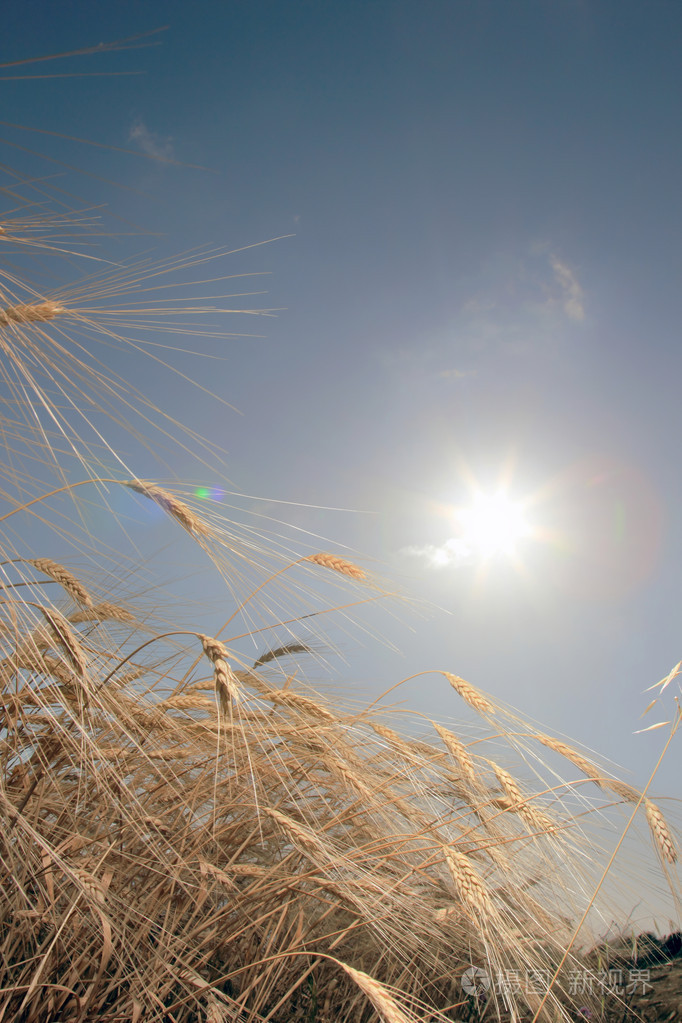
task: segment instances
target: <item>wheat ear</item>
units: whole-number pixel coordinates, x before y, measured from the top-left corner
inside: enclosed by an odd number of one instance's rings
[[[468,682],[462,678],[453,674],[444,671],[442,673],[452,687],[474,710],[483,715],[494,713],[494,707],[491,702],[484,697],[477,689]]]
[[[81,677],[85,675],[87,664],[85,653],[67,619],[54,608],[41,607],[40,609],[50,629],[58,643],[64,650],[73,667]]]
[[[209,529],[189,507],[163,488],[147,482],[138,480],[125,481],[125,486],[153,501],[174,518],[190,535],[206,535],[210,533]]]
[[[89,898],[96,902],[98,905],[103,906],[105,901],[105,886],[97,878],[85,871],[79,868],[72,868],[73,872],[79,883],[82,886]]]
[[[38,322],[46,322],[56,318],[60,314],[64,312],[64,307],[53,301],[46,301],[41,303],[13,305],[0,310],[0,325],[5,326],[13,324],[20,324]]]
[[[601,787],[609,789],[615,793],[627,802],[637,804],[640,800],[641,794],[633,787],[617,779],[605,778],[601,778],[600,783]]]
[[[511,803],[508,809],[512,812],[518,813],[529,826],[540,831],[551,831],[555,830],[555,824],[548,816],[528,804],[528,797],[524,796],[518,785],[509,772],[493,762],[489,761],[498,781]]]
[[[543,735],[537,736],[539,742],[558,753],[571,762],[593,781],[598,784],[602,783],[603,778],[598,769],[575,750],[566,744],[549,736]]]
[[[164,700],[157,706],[163,709],[191,710],[198,709],[211,709],[214,705],[210,699],[197,693],[181,693]]]
[[[49,558],[39,558],[35,559],[27,559],[27,563],[31,565],[39,571],[61,585],[66,592],[73,598],[75,602],[89,608],[93,606],[92,599],[85,588],[74,575],[63,566]]]
[[[311,653],[311,648],[305,644],[298,642],[283,645],[265,652],[251,665],[254,669],[262,666],[270,661],[296,653],[302,652]]]
[[[466,781],[473,785],[475,782],[475,774],[473,761],[464,743],[452,732],[436,723],[434,723],[434,727],[451,755],[458,764]]]
[[[204,652],[211,661],[214,667],[214,682],[216,694],[218,695],[223,712],[227,713],[231,705],[241,703],[242,695],[237,680],[228,663],[228,651],[224,644],[218,640],[203,634],[199,634],[199,638],[202,643]]]
[[[291,690],[283,689],[273,689],[265,696],[271,702],[288,707],[305,715],[319,718],[326,721],[333,722],[337,719],[325,708],[308,698]]]
[[[404,1012],[382,984],[367,974],[351,967],[344,963],[338,962],[344,970],[367,996],[371,1002],[384,1023],[411,1023],[410,1019]]]
[[[263,807],[262,810],[283,827],[294,844],[298,843],[307,854],[313,857],[319,857],[320,853],[329,858],[322,843],[314,833],[283,813],[273,808]]]
[[[366,579],[366,572],[358,566],[346,560],[340,558],[328,553],[321,552],[307,556],[307,557],[301,560],[309,561],[337,572],[358,580],[362,580]]]
[[[647,798],[644,801],[646,817],[653,836],[657,843],[663,856],[669,864],[673,864],[677,861],[678,855],[676,848],[664,817],[657,805]]]
[[[109,620],[131,625],[136,623],[135,615],[126,609],[111,602],[105,601],[97,604],[91,604],[87,608],[83,608],[68,617],[71,623],[80,623],[90,621],[102,621]]]
[[[468,858],[458,850],[444,846],[443,850],[448,869],[463,903],[478,917],[491,918],[495,912],[484,883],[472,866]]]

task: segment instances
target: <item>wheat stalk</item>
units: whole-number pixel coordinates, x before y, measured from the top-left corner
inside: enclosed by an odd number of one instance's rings
[[[199,863],[200,869],[202,873],[208,873],[227,887],[234,891],[236,887],[233,876],[204,859],[200,858]]]
[[[14,666],[42,675],[48,676],[59,682],[65,691],[73,683],[73,672],[64,661],[38,650],[32,651],[25,649],[18,652],[15,658],[13,658]],[[40,705],[38,693],[42,696],[43,692],[48,697],[55,695],[54,691],[48,687],[39,689],[35,695],[36,705]]]
[[[330,766],[332,770],[338,773],[347,784],[365,798],[368,806],[374,801],[375,794],[365,780],[360,776],[358,772],[353,770],[351,766],[344,762],[341,758],[328,754],[325,758],[326,763]]]
[[[206,656],[214,663],[218,659],[227,660],[229,656],[229,652],[224,643],[216,638],[203,634],[198,634],[198,638],[202,644],[203,650]]]
[[[229,1007],[221,1005],[216,996],[209,992],[202,996],[206,1002],[206,1023],[229,1023],[235,1019],[234,1012]]]

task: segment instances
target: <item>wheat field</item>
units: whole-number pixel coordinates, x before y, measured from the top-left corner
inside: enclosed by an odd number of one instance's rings
[[[604,998],[573,991],[575,973],[592,974],[580,925],[589,912],[608,920],[609,906],[601,907],[603,877],[618,880],[613,844],[635,819],[650,836],[641,853],[676,892],[677,841],[657,804],[613,775],[597,758],[540,730],[443,665],[437,671],[451,706],[450,720],[427,722],[372,705],[362,707],[344,680],[324,696],[302,674],[326,638],[320,627],[351,606],[383,599],[383,588],[361,564],[302,542],[297,550],[258,523],[236,523],[225,504],[207,505],[189,487],[140,478],[116,442],[126,431],[149,452],[159,436],[205,465],[217,452],[178,421],[158,397],[136,389],[112,368],[111,349],[139,348],[148,328],[201,343],[201,320],[269,313],[263,309],[232,309],[230,301],[202,303],[188,284],[186,301],[164,305],[158,283],[204,270],[215,281],[224,252],[96,270],[52,291],[30,277],[32,251],[63,266],[95,221],[29,201],[30,182],[5,186],[0,221],[0,345],[2,349],[2,458],[0,656],[0,860],[0,1020],[211,1023],[479,1020],[573,1021],[579,1009],[599,1018]],[[93,529],[93,512],[124,522],[126,538],[146,506],[158,512],[174,535],[211,565],[230,605],[222,630],[189,628],[153,585],[135,543],[118,547]],[[490,984],[472,991],[461,984],[472,966],[486,971]],[[464,713],[478,717],[477,730],[457,724]],[[247,658],[245,636],[260,652]]]

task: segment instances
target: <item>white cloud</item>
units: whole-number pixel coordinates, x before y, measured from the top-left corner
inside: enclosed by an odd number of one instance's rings
[[[455,321],[457,335],[465,350],[476,353],[504,352],[521,357],[533,356],[539,349],[546,351],[559,344],[566,321],[581,322],[585,319],[584,291],[573,269],[553,252],[546,243],[536,243],[527,253],[494,262],[482,272],[477,289],[460,307],[459,315]]]
[[[580,321],[584,320],[584,295],[583,290],[572,270],[556,256],[552,254],[549,258],[551,267],[553,271],[555,280],[562,290],[562,303],[564,311],[570,319]]]
[[[418,558],[430,568],[438,569],[467,562],[471,560],[473,553],[470,543],[462,539],[452,538],[445,541],[441,546],[431,545],[406,547],[399,552],[403,555]]]
[[[171,137],[165,138],[149,130],[142,119],[138,118],[131,127],[129,134],[129,141],[135,143],[146,156],[163,161],[170,161],[175,157]]]
[[[476,375],[476,370],[465,370],[457,368],[452,368],[450,369],[443,369],[438,372],[438,376],[441,378],[447,378],[457,380],[464,379],[468,377]]]
[[[585,293],[575,271],[563,257],[556,254],[549,241],[539,241],[527,246],[525,250],[491,257],[490,262],[457,286],[440,322],[430,323],[426,318],[422,333],[411,338],[402,336],[374,353],[384,370],[405,379],[409,373],[413,388],[468,386],[475,377],[485,378],[492,359],[502,356],[521,361],[556,356],[562,346],[571,342],[571,332],[585,321]]]

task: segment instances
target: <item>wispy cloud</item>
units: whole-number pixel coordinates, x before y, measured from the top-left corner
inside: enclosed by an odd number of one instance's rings
[[[521,256],[502,258],[483,271],[478,288],[462,305],[454,325],[464,350],[479,354],[505,352],[511,355],[522,356],[535,355],[539,349],[546,351],[558,342],[568,322],[579,323],[585,319],[585,294],[574,270],[545,243],[537,243]]]
[[[152,158],[162,161],[169,161],[174,159],[174,152],[171,138],[162,136],[150,131],[142,119],[138,118],[131,127],[129,134],[129,141],[136,144],[144,154]]]
[[[450,538],[441,545],[408,546],[402,549],[399,553],[404,556],[412,557],[418,559],[429,568],[440,569],[469,562],[473,555],[471,545],[464,539]]]
[[[494,360],[505,358],[520,363],[542,357],[553,358],[564,344],[570,344],[574,331],[583,325],[586,315],[586,294],[576,272],[562,254],[558,255],[549,240],[538,240],[519,251],[496,254],[476,272],[458,285],[448,304],[443,305],[439,322],[427,323],[418,336],[393,338],[373,354],[385,371],[404,381],[409,373],[411,390],[426,394],[427,388],[470,388],[477,377],[483,383]]]
[[[553,253],[550,257],[550,264],[553,271],[555,280],[561,289],[563,310],[570,319],[580,321],[584,320],[584,294],[574,272]]]
[[[438,375],[439,377],[445,379],[459,380],[476,375],[476,370],[465,370],[457,368],[439,370]]]

